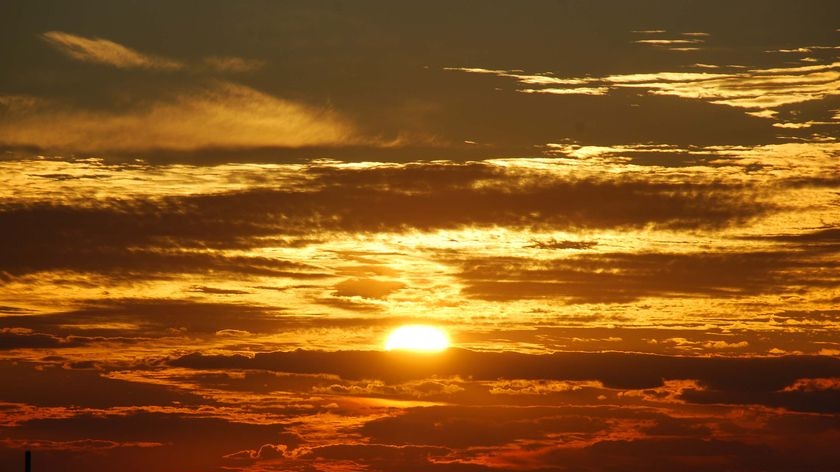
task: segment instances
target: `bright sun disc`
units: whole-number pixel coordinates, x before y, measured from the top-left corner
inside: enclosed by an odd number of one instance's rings
[[[423,325],[407,325],[398,328],[391,333],[386,340],[385,347],[385,351],[398,350],[403,350],[425,352],[437,352],[445,350],[449,346],[450,342],[446,333],[442,330],[435,327]]]

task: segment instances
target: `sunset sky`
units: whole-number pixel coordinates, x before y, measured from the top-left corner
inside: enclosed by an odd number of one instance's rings
[[[213,471],[408,472],[838,471],[840,435],[840,2],[833,0],[278,1],[258,0],[3,0],[0,4],[0,429],[0,471],[22,471],[24,450],[33,450],[33,471],[209,472]]]

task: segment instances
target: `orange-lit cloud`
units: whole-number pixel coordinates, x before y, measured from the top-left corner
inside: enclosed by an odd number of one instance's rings
[[[819,8],[746,0],[719,7],[707,2],[583,2],[483,3],[480,11],[454,1],[443,10],[402,2],[336,5],[287,2],[204,2],[200,10],[152,0],[82,9],[50,0],[19,3],[2,31],[8,42],[0,89],[0,468],[20,464],[22,449],[33,449],[35,469],[77,472],[97,467],[164,472],[227,470],[245,472],[543,472],[648,470],[773,472],[839,470],[840,413],[840,243],[838,66],[830,21],[840,2],[817,0]],[[394,327],[414,325],[446,333],[451,347],[439,353],[388,350]]]
[[[140,52],[106,39],[96,38],[88,38],[59,31],[50,31],[41,35],[45,40],[63,54],[80,61],[108,65],[122,69],[178,70],[186,67],[183,63],[172,59]]]
[[[21,111],[15,118],[0,124],[0,143],[11,146],[35,146],[93,152],[104,151],[138,151],[154,149],[188,150],[202,148],[285,147],[347,145],[373,141],[360,136],[351,123],[333,110],[318,108],[272,96],[248,87],[227,82],[213,82],[202,88],[186,91],[140,105],[130,110],[109,112],[68,109],[56,103],[33,111]]]
[[[641,37],[641,39],[636,39],[633,43],[655,47],[670,51],[687,52],[700,51],[707,38],[712,35],[705,32],[670,33],[665,30],[637,30],[631,32]]]
[[[265,66],[265,62],[260,60],[243,58],[232,56],[211,56],[204,58],[204,64],[211,69],[221,72],[242,73],[253,72],[258,70]]]

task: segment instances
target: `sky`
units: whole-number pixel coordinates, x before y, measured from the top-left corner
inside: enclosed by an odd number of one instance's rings
[[[4,0],[0,5],[0,435],[0,470],[22,470],[24,450],[33,451],[33,470],[377,472],[821,471],[840,470],[840,96],[840,1],[822,0],[319,1]],[[388,333],[415,324],[450,340],[448,349],[423,353],[424,331],[409,331],[404,346]]]

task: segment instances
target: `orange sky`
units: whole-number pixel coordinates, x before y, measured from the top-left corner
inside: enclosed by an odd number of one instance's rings
[[[0,65],[0,458],[0,468],[16,471],[31,448],[36,470],[277,471],[779,471],[840,469],[835,450],[840,434],[840,5],[832,1],[678,1],[378,2],[93,2],[12,1],[0,5]],[[387,335],[401,325],[440,327],[452,343],[443,353],[384,351]]]

